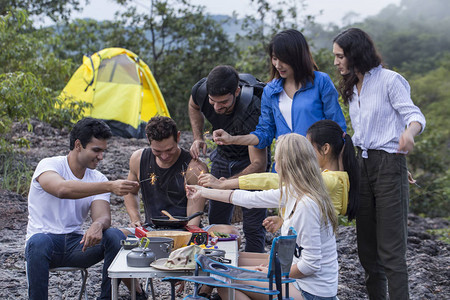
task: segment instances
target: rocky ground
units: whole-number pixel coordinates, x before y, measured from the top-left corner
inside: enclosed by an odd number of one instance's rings
[[[411,299],[450,299],[450,245],[446,244],[428,231],[431,229],[448,228],[449,222],[443,219],[422,218],[415,215],[409,215],[408,249],[407,256],[410,283]],[[4,190],[0,190],[0,258],[0,299],[27,299],[27,283],[24,268],[24,248],[27,219],[27,199],[17,194]],[[352,299],[367,299],[363,282],[364,274],[358,260],[356,247],[355,228],[341,226],[337,237],[340,272],[338,296],[341,300]],[[34,169],[40,159],[49,156],[66,154],[68,150],[68,136],[66,131],[61,131],[41,123],[34,123],[35,128],[33,133],[27,133],[24,126],[15,125],[12,138],[25,135],[27,139],[31,141],[31,148],[24,153],[27,163]],[[109,143],[109,148],[105,157],[99,168],[110,180],[125,178],[127,174],[129,157],[134,150],[146,146],[146,140],[127,139],[113,137]],[[61,273],[57,276],[53,275],[50,278],[49,291],[50,299],[76,299],[80,285],[79,274]],[[112,196],[111,203],[114,227],[127,227],[128,219],[121,197]],[[99,293],[101,277],[101,269],[99,264],[90,268],[87,286],[89,299],[94,299]],[[156,295],[158,299],[169,299],[169,287],[167,283],[161,284],[155,279]],[[189,133],[183,132],[181,146],[188,149],[192,138]],[[120,299],[129,299],[126,289],[122,284],[119,291]]]

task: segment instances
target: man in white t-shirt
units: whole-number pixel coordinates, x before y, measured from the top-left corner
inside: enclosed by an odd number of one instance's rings
[[[27,263],[28,295],[30,299],[48,299],[48,285],[49,269],[57,267],[89,267],[104,259],[100,299],[111,299],[111,285],[107,270],[120,248],[120,240],[125,238],[122,232],[115,228],[111,228],[110,191],[122,197],[138,187],[138,182],[125,180],[110,181],[101,173],[95,169],[103,158],[103,154],[107,147],[107,141],[111,136],[111,129],[102,121],[90,118],[86,118],[79,121],[73,128],[70,134],[70,150],[67,156],[61,156],[46,158],[39,163],[33,175],[28,198],[28,209],[29,213],[27,230],[25,256]],[[81,227],[90,212],[92,223],[85,233]]]

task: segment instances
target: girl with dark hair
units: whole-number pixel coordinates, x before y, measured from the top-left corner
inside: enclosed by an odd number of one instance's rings
[[[232,144],[245,145],[254,145],[258,148],[263,149],[271,145],[273,140],[281,135],[294,132],[305,136],[308,128],[317,121],[324,119],[335,120],[345,132],[346,128],[345,119],[338,102],[338,94],[333,83],[328,75],[319,71],[313,59],[306,39],[298,30],[290,29],[276,34],[269,45],[268,52],[271,62],[271,81],[265,86],[261,102],[261,114],[256,130],[247,135],[232,136],[222,130],[217,130],[212,134],[217,145],[228,145]]]
[[[315,123],[308,129],[306,136],[313,146],[316,151],[321,168],[323,171],[323,176],[329,178],[324,182],[330,182],[328,186],[334,187],[334,189],[329,189],[330,195],[337,194],[337,196],[346,197],[348,194],[348,202],[341,205],[340,215],[347,215],[349,221],[353,220],[356,216],[359,200],[359,170],[351,137],[342,130],[336,122],[329,120],[323,120]],[[341,191],[340,188],[346,179],[350,186],[346,186],[347,190]]]
[[[354,219],[358,208],[359,190],[359,170],[352,141],[350,136],[344,132],[336,122],[329,120],[322,120],[313,124],[307,131],[306,137],[314,147],[322,173],[323,179],[331,198],[336,215],[346,215],[350,221]],[[253,173],[255,174],[244,175],[237,178],[222,180],[216,178],[210,174],[200,174],[198,182],[202,186],[220,189],[265,190],[278,188],[279,182],[278,174],[274,173]],[[280,219],[276,217],[267,217],[263,224],[269,232],[273,232],[277,231],[281,225]]]
[[[357,158],[360,168],[360,206],[356,217],[358,250],[360,261],[366,272],[365,280],[370,299],[386,299],[386,280],[388,285],[390,299],[409,299],[406,257],[408,201],[409,196],[407,172],[405,155],[414,148],[414,137],[423,131],[425,124],[425,119],[419,108],[414,105],[411,99],[409,84],[402,76],[395,72],[382,68],[381,58],[368,34],[358,28],[350,28],[337,35],[333,42],[334,63],[342,77],[340,84],[340,90],[345,103],[349,103],[349,112],[354,132],[353,141],[358,150]]]

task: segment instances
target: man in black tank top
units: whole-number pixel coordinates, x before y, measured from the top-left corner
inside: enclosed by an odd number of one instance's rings
[[[179,147],[180,133],[177,129],[176,124],[171,118],[158,116],[151,119],[146,126],[146,134],[151,147],[135,151],[130,158],[130,164],[128,180],[140,181],[140,188],[144,205],[145,215],[145,223],[151,222],[151,218],[158,218],[162,216],[161,210],[165,210],[175,216],[186,216],[191,215],[198,211],[203,211],[205,202],[201,201],[190,203],[186,197],[185,184],[197,184],[197,177],[204,172],[208,172],[208,168],[203,162],[191,159],[189,152]],[[130,193],[124,197],[127,211],[130,217],[132,228],[138,227],[144,224],[141,220],[139,210],[140,200],[137,192]],[[189,221],[189,225],[200,225],[200,216]]]

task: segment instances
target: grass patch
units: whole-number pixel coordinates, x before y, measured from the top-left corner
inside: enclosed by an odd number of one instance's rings
[[[8,152],[0,154],[0,185],[2,189],[8,190],[24,196],[28,193],[31,180],[33,172],[28,166],[25,161],[19,158],[13,153]]]
[[[443,228],[441,229],[431,229],[427,230],[427,232],[438,237],[438,240],[440,240],[446,243],[446,244],[450,244],[450,228]]]
[[[338,224],[344,226],[356,226],[356,221],[355,219],[351,221],[348,221],[348,220],[347,216],[345,216],[339,215],[338,218]]]

